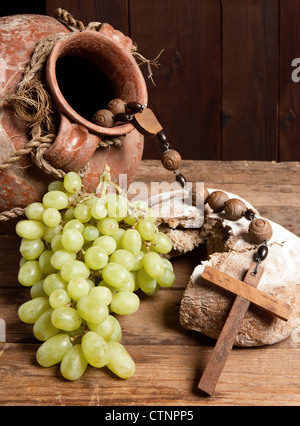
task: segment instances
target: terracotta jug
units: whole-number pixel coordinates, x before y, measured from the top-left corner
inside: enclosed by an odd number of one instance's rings
[[[92,116],[98,109],[105,108],[111,99],[120,98],[126,102],[135,101],[147,105],[147,91],[145,81],[131,51],[133,42],[127,37],[107,24],[102,24],[100,31],[88,30],[73,33],[68,37],[56,43],[47,60],[45,75],[45,83],[52,99],[58,121],[56,139],[44,154],[44,158],[53,166],[68,171],[80,171],[88,162],[88,171],[84,181],[85,186],[88,191],[97,184],[99,175],[106,164],[110,165],[113,178],[117,181],[119,174],[127,174],[128,183],[132,180],[143,153],[143,138],[130,123],[122,124],[107,129],[92,123]],[[53,18],[39,15],[16,15],[0,18],[0,161],[3,162],[15,152],[24,147],[30,138],[26,122],[16,118],[13,111],[4,99],[8,90],[15,90],[38,41],[48,36],[59,33],[70,33],[69,29]],[[40,200],[52,178],[40,170],[31,160],[31,156],[24,156],[20,161],[0,173],[0,211],[8,210],[17,206],[25,207],[31,202]],[[126,135],[122,145],[105,148],[98,147],[102,137]]]

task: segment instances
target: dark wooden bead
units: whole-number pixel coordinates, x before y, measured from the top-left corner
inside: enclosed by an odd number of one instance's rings
[[[249,227],[248,231],[249,237],[252,243],[257,244],[261,244],[265,242],[270,240],[273,234],[272,226],[270,224],[267,220],[260,218],[252,221]]]
[[[140,112],[144,109],[143,105],[137,102],[130,102],[126,105],[128,113],[136,113]]]
[[[115,122],[125,122],[123,123],[129,122],[133,120],[133,115],[125,113],[120,113],[116,115],[115,114],[114,120],[115,118]]]
[[[223,211],[224,209],[224,205],[229,199],[229,198],[226,193],[225,193],[222,191],[213,191],[208,198],[208,203],[211,208],[214,212],[219,213]]]
[[[249,209],[247,209],[244,213],[243,215],[247,220],[252,221],[255,219],[255,214],[253,210]]]
[[[246,207],[244,203],[239,199],[231,199],[224,203],[224,210],[229,219],[233,220],[237,220],[241,218],[246,209]]]
[[[177,176],[176,174],[176,181],[184,188],[186,183],[186,179],[182,174],[178,174]]]
[[[161,161],[164,168],[170,171],[174,171],[178,170],[181,164],[181,158],[180,154],[177,151],[170,149],[163,153]]]
[[[112,112],[109,110],[104,109],[97,111],[93,118],[93,122],[97,125],[103,127],[109,128],[113,127],[114,123],[114,116]]]
[[[126,113],[126,103],[121,99],[114,99],[110,101],[108,105],[109,110],[112,111],[113,115],[115,116],[120,113]]]
[[[260,246],[257,252],[256,259],[262,261],[263,261],[267,258],[268,254],[268,249],[267,245],[263,244],[265,245]]]
[[[159,132],[158,131],[157,136],[159,140],[163,145],[167,143],[168,139],[167,141],[167,137],[164,131],[163,130]]]

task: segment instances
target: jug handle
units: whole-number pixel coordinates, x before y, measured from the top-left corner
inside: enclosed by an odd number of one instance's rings
[[[79,124],[71,122],[64,114],[60,114],[61,117],[59,130],[55,140],[44,154],[44,158],[53,166],[57,168],[62,169],[66,172],[73,171],[78,172],[83,168],[94,154],[101,140],[100,136],[92,134],[83,126]]]

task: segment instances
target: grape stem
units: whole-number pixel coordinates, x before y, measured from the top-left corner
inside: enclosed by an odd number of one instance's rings
[[[109,185],[112,185],[119,194],[122,194],[124,191],[114,182],[111,179],[110,167],[107,164],[100,176],[99,181],[99,183],[96,189],[96,195],[100,194],[100,198],[103,198],[107,194]]]

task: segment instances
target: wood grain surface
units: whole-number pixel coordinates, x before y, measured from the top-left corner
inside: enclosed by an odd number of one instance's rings
[[[62,379],[57,365],[46,369],[38,366],[35,360],[35,353],[39,345],[32,335],[32,326],[21,323],[17,316],[18,306],[27,300],[29,290],[19,285],[17,279],[19,238],[3,229],[0,238],[0,317],[5,319],[7,327],[7,343],[0,343],[0,405],[61,405],[146,406],[259,405],[300,405],[300,368],[299,363],[300,339],[290,338],[273,346],[252,349],[233,348],[212,397],[208,398],[198,394],[197,385],[216,342],[198,333],[183,329],[179,322],[179,311],[181,298],[190,276],[202,255],[201,249],[173,260],[176,280],[173,288],[160,290],[154,297],[141,296],[141,308],[134,315],[120,318],[123,331],[122,342],[135,360],[137,370],[134,377],[125,382],[117,378],[105,368],[100,370],[90,367],[79,381],[72,383]],[[263,214],[300,236],[299,203],[300,179],[300,163],[294,163],[189,161],[182,164],[181,171],[189,180],[203,179],[209,188],[218,188],[236,193],[251,202]],[[165,171],[157,160],[142,161],[136,180],[148,183],[155,177],[158,181],[173,181],[173,173]]]

